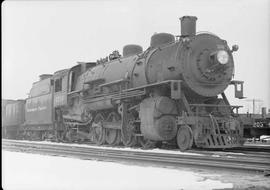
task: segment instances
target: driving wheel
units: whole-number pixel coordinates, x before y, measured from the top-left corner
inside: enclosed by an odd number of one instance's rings
[[[177,134],[177,144],[180,150],[183,151],[184,151],[191,148],[193,140],[193,135],[192,131],[190,127],[186,125],[184,125],[180,127]]]
[[[119,130],[117,129],[106,128],[105,130],[106,136],[106,142],[110,145],[118,145],[120,143],[121,139],[121,134]],[[106,121],[109,122],[116,122],[120,120],[120,116],[115,112],[111,112],[108,117]]]

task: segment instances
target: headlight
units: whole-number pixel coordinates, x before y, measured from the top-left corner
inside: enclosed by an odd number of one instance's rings
[[[217,59],[220,64],[227,64],[229,60],[229,54],[224,50],[219,50],[217,53]]]

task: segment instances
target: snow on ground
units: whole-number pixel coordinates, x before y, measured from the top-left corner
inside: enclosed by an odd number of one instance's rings
[[[226,183],[216,180],[206,178],[197,173],[190,171],[182,171],[178,169],[171,169],[140,166],[126,165],[109,162],[82,160],[71,158],[59,157],[25,153],[13,152],[2,150],[2,173],[3,189],[8,190],[76,190],[88,190],[92,189],[97,190],[103,189],[118,190],[146,189],[149,190],[153,189],[157,190],[161,189],[172,190],[212,189],[233,188],[233,183]]]

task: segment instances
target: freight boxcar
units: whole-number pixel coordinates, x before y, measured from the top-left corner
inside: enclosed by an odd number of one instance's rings
[[[259,136],[265,135],[270,136],[270,113],[266,114],[267,113],[257,114],[252,114],[246,113],[248,114],[240,114],[240,117],[244,127],[244,137],[247,138],[259,139],[261,137]]]
[[[24,108],[25,104],[25,100],[2,100],[2,136],[8,138],[15,138],[18,132],[19,127],[24,123],[25,119],[25,113]]]
[[[6,107],[7,105],[15,102],[15,100],[6,99],[2,99],[1,102],[1,106],[2,120],[1,125],[2,123],[1,127],[2,127],[1,131],[2,129],[2,137],[6,138],[4,137],[6,137],[6,133],[5,130],[7,125],[6,112]]]

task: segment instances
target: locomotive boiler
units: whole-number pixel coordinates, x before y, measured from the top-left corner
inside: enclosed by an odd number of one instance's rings
[[[99,145],[105,144],[114,145],[122,143],[126,146],[134,146],[139,144],[145,148],[153,147],[158,144],[167,143],[177,144],[180,150],[190,149],[192,146],[206,148],[228,148],[241,146],[243,142],[243,128],[238,116],[238,110],[240,106],[231,106],[223,92],[230,84],[235,86],[235,98],[243,98],[243,81],[233,81],[234,71],[234,62],[232,53],[238,49],[236,45],[229,47],[226,41],[211,33],[206,32],[196,33],[196,16],[185,16],[181,19],[181,35],[176,36],[166,33],[157,33],[152,36],[149,48],[143,51],[141,46],[132,44],[124,46],[122,56],[118,51],[114,51],[109,57],[92,62],[80,62],[72,68],[59,71],[54,74],[46,77],[47,96],[50,97],[47,108],[51,110],[49,124],[51,128],[40,130],[42,137],[46,137],[49,129],[54,129],[56,138],[72,141],[77,140],[90,140]],[[35,102],[42,102],[39,97],[33,96],[25,102],[28,106],[25,114],[34,109],[30,105],[36,106],[40,104],[30,104],[31,98],[36,98]],[[31,128],[39,129],[38,124],[33,124]],[[34,120],[39,117],[34,116],[30,118]],[[43,83],[43,79],[35,85]],[[25,126],[29,123],[26,118]],[[27,130],[28,128],[23,127],[22,130]]]

